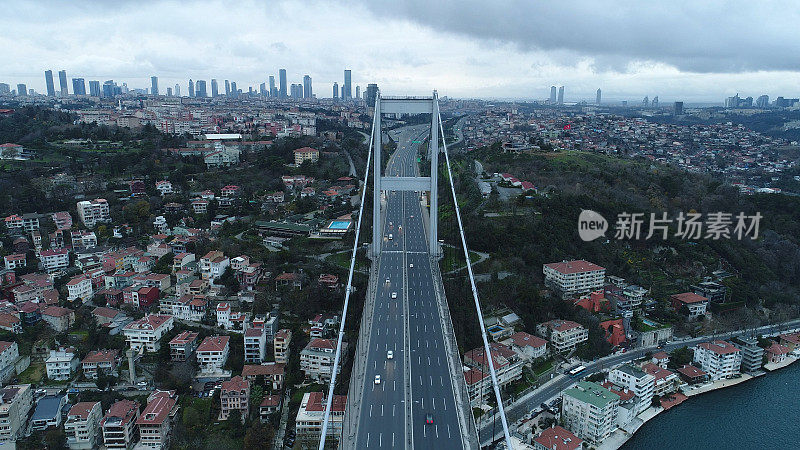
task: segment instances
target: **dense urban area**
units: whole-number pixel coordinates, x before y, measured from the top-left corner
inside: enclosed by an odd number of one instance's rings
[[[368,216],[374,207],[370,185],[363,186],[378,85],[354,86],[349,69],[324,97],[313,92],[311,77],[290,84],[284,69],[259,87],[196,80],[164,89],[154,76],[149,89],[134,89],[114,81],[87,81],[45,71],[46,94],[0,82],[0,391],[0,443],[14,443],[18,449],[318,448],[341,323],[345,323],[327,441],[332,449],[342,436],[351,380],[369,284],[369,219],[354,243],[361,205]],[[744,382],[792,364],[800,355],[800,103],[794,98],[731,97],[715,108],[645,99],[640,104],[602,102],[564,102],[564,88],[552,87],[545,101],[515,102],[438,98],[443,130],[486,329],[480,329],[449,185],[440,181],[438,216],[442,253],[439,265],[467,392],[481,446],[505,445],[489,365],[494,368],[516,449],[619,449],[646,421],[698,394]],[[676,220],[656,233],[649,215],[718,217],[728,213],[726,227],[687,233]],[[385,161],[398,147],[390,131],[431,122],[431,116],[393,114],[383,118]],[[604,236],[591,242],[580,239],[578,218],[583,210],[593,210],[611,222]],[[621,233],[618,218],[628,213],[645,216],[641,236]],[[343,311],[353,245],[357,247],[348,311]],[[737,213],[761,221],[740,233]],[[431,143],[425,139],[416,156],[423,171]],[[488,357],[481,339],[481,330],[490,337]],[[427,210],[431,194],[416,196]]]

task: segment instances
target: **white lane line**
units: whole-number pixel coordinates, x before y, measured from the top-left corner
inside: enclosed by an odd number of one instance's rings
[[[370,405],[369,416],[372,417],[372,413],[373,405]]]

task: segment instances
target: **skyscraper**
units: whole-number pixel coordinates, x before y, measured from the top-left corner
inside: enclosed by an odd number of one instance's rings
[[[158,84],[158,77],[156,76],[152,76],[151,79],[151,90],[150,94],[155,96],[159,95]]]
[[[59,77],[61,93],[61,96],[64,97],[68,96],[68,92],[67,77],[66,72],[65,70],[61,70],[60,72],[59,70]]]
[[[173,95],[173,89],[170,87],[168,87],[166,93],[167,97],[172,97]]]
[[[368,107],[374,107],[375,102],[378,90],[378,86],[374,83],[369,83],[366,89],[365,98]]]
[[[649,105],[649,97],[647,96],[645,96],[642,101],[642,105],[645,107],[648,107]]]
[[[216,79],[212,79],[211,82],[211,94],[212,98],[214,98],[218,96],[218,83]]]
[[[601,104],[601,90],[599,87],[596,92],[596,104],[599,105]]]
[[[195,97],[203,98],[207,97],[206,82],[205,80],[197,80],[195,84]]]
[[[6,83],[0,83],[0,94],[9,94],[10,92],[10,86]]]
[[[767,95],[762,95],[757,98],[756,102],[756,106],[760,108],[765,108],[769,106],[769,96]]]
[[[352,99],[351,80],[351,70],[345,68],[344,73],[344,83],[342,91],[342,97],[345,99]]]
[[[239,91],[238,93],[238,91],[236,82],[231,82],[231,96],[234,98],[238,98]]]
[[[659,100],[658,96],[654,96],[651,102],[651,104],[653,107],[657,107],[659,102]]]
[[[229,80],[226,79],[225,82],[225,93],[226,97],[230,97],[231,89]]]
[[[261,83],[259,86],[259,95],[262,97],[266,97],[268,96],[267,87],[266,83]]]
[[[190,98],[195,97],[195,88],[194,83],[191,78],[190,80],[189,78],[188,87],[188,94]]]
[[[176,97],[180,97],[181,95],[180,87],[179,84],[175,84],[174,90],[174,94]]]
[[[564,86],[560,86],[558,90],[558,96],[557,100],[558,104],[563,105],[564,103]]]
[[[557,90],[556,86],[551,86],[550,90],[550,94],[549,103],[551,104],[555,104],[556,102],[556,90]]]
[[[51,97],[55,96],[54,83],[52,70],[47,70],[46,72],[45,70],[45,75],[47,91],[47,96]]]
[[[339,95],[339,87],[338,82],[334,82],[333,87],[333,94],[332,94],[334,99],[338,99]]]
[[[26,96],[28,95],[27,88],[25,84],[20,83],[20,84],[17,85],[17,95],[20,96]]]
[[[269,76],[269,93],[270,97],[276,97],[277,95],[277,89],[275,84],[275,80],[274,76]]]
[[[674,101],[674,115],[678,116],[679,115],[683,115],[683,112],[684,102],[680,101],[676,101],[675,103]]]
[[[73,94],[77,96],[86,96],[86,91],[85,80],[82,78],[72,78],[73,90]]]
[[[112,80],[108,80],[103,83],[102,90],[103,97],[109,98],[113,98],[115,94],[115,89],[114,88],[115,84]]]
[[[280,69],[279,72],[279,84],[280,88],[279,95],[281,98],[285,98],[287,95],[287,86],[286,69]]]
[[[360,88],[361,87],[357,85],[355,90],[356,94],[356,99],[360,99],[361,97]]]
[[[312,98],[312,80],[310,76],[309,75],[305,75],[303,79],[303,97],[306,98]]]
[[[101,93],[100,84],[100,82],[96,80],[90,80],[89,83],[90,92],[90,96],[95,97],[100,97]]]

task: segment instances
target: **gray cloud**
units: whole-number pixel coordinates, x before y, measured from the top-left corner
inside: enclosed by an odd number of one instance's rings
[[[777,1],[671,0],[664,2],[641,0],[582,0],[560,1],[508,0],[489,1],[481,0],[366,0],[362,3],[377,15],[389,18],[401,17],[430,28],[482,40],[515,43],[522,51],[541,50],[561,50],[595,58],[598,70],[621,70],[632,61],[655,61],[665,63],[687,72],[717,72],[732,73],[755,70],[799,70],[800,64],[800,9],[795,1]]]

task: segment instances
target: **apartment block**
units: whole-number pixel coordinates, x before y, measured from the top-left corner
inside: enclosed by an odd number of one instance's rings
[[[179,406],[177,403],[178,397],[176,391],[169,391],[155,390],[148,398],[147,404],[144,409],[136,420],[136,424],[139,430],[140,441],[137,447],[141,446],[148,449],[169,449],[170,435]]]
[[[617,428],[617,408],[619,404],[620,397],[607,389],[593,382],[581,381],[573,388],[567,389],[563,394],[561,419],[564,423],[564,427],[580,438],[595,444],[599,443]]]
[[[71,379],[77,369],[79,362],[74,348],[68,347],[61,347],[57,350],[50,350],[50,354],[45,363],[46,367],[47,377],[52,380],[58,380],[62,381]]]
[[[80,201],[76,204],[78,215],[82,223],[88,228],[94,228],[97,223],[110,223],[111,221],[109,204],[106,199],[95,199],[88,201]]]
[[[155,352],[159,350],[160,346],[159,342],[163,335],[173,328],[174,324],[174,317],[165,315],[148,315],[143,318],[130,323],[124,327],[123,332],[131,348],[135,350],[141,350],[149,352]]]
[[[711,381],[731,378],[740,373],[742,358],[742,352],[735,346],[725,341],[717,340],[716,341],[700,343],[695,347],[694,354],[694,362],[698,363],[701,369],[708,374]]]
[[[103,436],[103,442],[107,449],[131,449],[138,439],[138,429],[136,422],[139,416],[139,403],[129,400],[120,400],[112,404],[101,421],[101,425]]]
[[[605,276],[605,268],[590,262],[582,260],[565,261],[546,264],[542,267],[545,280],[545,286],[553,290],[555,294],[564,299],[574,298],[603,288]]]
[[[173,361],[186,361],[189,357],[194,352],[197,347],[199,333],[195,332],[185,331],[174,337],[169,343],[170,349],[170,356]]]
[[[239,410],[243,421],[247,418],[249,410],[250,383],[239,376],[235,376],[231,380],[223,382],[220,394],[220,400],[221,404],[220,411],[220,420],[227,420],[233,410]]]
[[[266,354],[267,339],[265,327],[253,327],[247,329],[244,334],[244,359],[245,363],[254,363],[259,364],[264,361]]]
[[[15,441],[24,435],[29,412],[33,406],[33,394],[30,383],[21,385],[10,385],[0,389],[0,442],[4,442]]]
[[[313,338],[300,353],[300,367],[306,377],[316,380],[330,380],[331,376],[337,341],[330,339]],[[346,355],[347,343],[343,342],[342,355]],[[337,375],[341,370],[341,363],[337,369]]]
[[[221,371],[229,355],[229,347],[230,336],[210,336],[205,338],[201,344],[197,347],[196,352],[197,361],[201,372],[208,373],[215,373]]]
[[[573,350],[580,344],[588,340],[588,330],[576,322],[564,320],[553,320],[537,325],[537,334],[548,340],[553,351],[561,353]]]
[[[99,442],[100,432],[100,422],[102,418],[102,408],[100,402],[79,402],[72,406],[69,411],[64,427],[65,434],[67,435],[67,444],[71,450],[89,450],[95,448]]]
[[[633,415],[636,416],[651,406],[652,399],[654,394],[655,384],[655,377],[647,373],[641,369],[631,364],[626,364],[609,371],[608,380],[615,385],[634,394],[636,398],[636,409]]]
[[[311,392],[304,394],[301,404],[296,417],[295,427],[298,441],[314,443],[320,441],[324,417],[324,412],[327,401],[323,392]],[[327,432],[327,438],[340,439],[342,433],[345,409],[347,399],[347,395],[334,395],[331,404],[331,409],[329,415],[329,426]]]
[[[291,341],[292,334],[290,330],[286,329],[281,329],[276,334],[273,343],[274,357],[276,363],[287,364],[290,352],[289,345]]]

